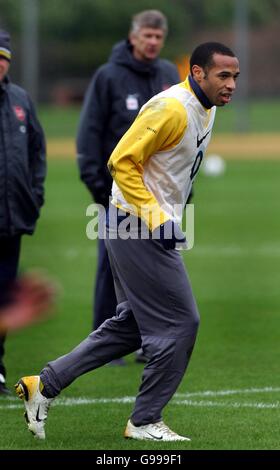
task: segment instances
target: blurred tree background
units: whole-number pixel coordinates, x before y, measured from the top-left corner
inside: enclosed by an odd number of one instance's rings
[[[91,76],[96,68],[107,60],[114,43],[126,37],[132,15],[144,9],[160,9],[167,16],[169,23],[169,34],[162,55],[174,61],[190,53],[195,45],[206,40],[216,40],[224,42],[234,49],[235,41],[234,25],[236,0],[141,0],[130,1],[122,0],[35,0],[38,10],[39,97],[41,101],[63,100],[62,89],[67,100],[67,91],[71,100],[80,100]],[[249,70],[250,96],[273,96],[280,93],[279,34],[280,0],[248,0],[249,16]],[[27,0],[0,0],[0,26],[9,30],[12,35],[12,42],[14,57],[11,72],[12,78],[20,84],[22,80],[22,73],[25,63],[21,48],[22,38],[22,15],[23,7]]]

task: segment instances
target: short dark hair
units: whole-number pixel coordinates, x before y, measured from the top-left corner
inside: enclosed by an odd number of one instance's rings
[[[233,51],[229,48],[223,44],[218,42],[207,42],[198,46],[193,52],[190,59],[190,69],[192,75],[192,69],[193,65],[197,65],[203,68],[203,69],[207,68],[211,68],[213,64],[213,57],[214,53],[232,57],[236,57]]]
[[[130,33],[136,32],[140,29],[144,27],[163,30],[166,36],[168,29],[168,24],[167,19],[163,13],[158,10],[145,10],[133,16],[130,29]]]

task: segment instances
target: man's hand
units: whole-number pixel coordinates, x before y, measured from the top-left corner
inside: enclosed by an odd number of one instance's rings
[[[177,224],[170,219],[155,229],[152,233],[152,238],[158,240],[163,246],[167,250],[183,247],[187,246],[186,238],[180,228],[178,224]]]
[[[105,187],[107,186],[99,185],[101,186],[92,188],[91,192],[94,199],[95,203],[99,204],[105,207],[108,207],[109,203],[110,194],[110,190],[108,193],[108,188]]]
[[[53,283],[36,273],[24,275],[17,280],[13,288],[11,301],[7,306],[0,308],[0,331],[13,331],[21,328],[47,317],[50,312],[50,308],[53,307],[56,290]]]

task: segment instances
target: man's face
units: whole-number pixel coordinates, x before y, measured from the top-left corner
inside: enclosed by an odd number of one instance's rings
[[[213,64],[205,70],[198,66],[193,66],[193,73],[195,79],[212,104],[218,106],[223,106],[229,103],[236,87],[236,81],[239,74],[239,63],[236,57],[227,56],[215,53],[212,60]]]
[[[147,27],[143,27],[136,32],[130,34],[129,38],[131,43],[133,47],[133,54],[136,59],[142,61],[147,62],[153,60],[157,58],[163,46],[164,42],[165,35],[163,30],[159,29],[155,29]]]
[[[9,69],[10,63],[4,58],[0,56],[0,81],[1,83],[7,74]]]

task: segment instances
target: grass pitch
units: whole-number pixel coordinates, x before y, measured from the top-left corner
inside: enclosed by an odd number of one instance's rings
[[[126,421],[131,411],[141,376],[142,366],[135,364],[133,355],[128,357],[126,367],[113,368],[107,366],[81,377],[62,393],[61,397],[50,411],[47,427],[47,441],[37,442],[25,428],[22,403],[17,399],[0,399],[1,424],[0,429],[0,449],[143,449],[194,449],[278,449],[279,410],[280,302],[280,244],[279,239],[280,161],[238,162],[230,161],[224,176],[214,179],[199,174],[195,184],[195,246],[184,257],[200,310],[201,324],[198,339],[189,368],[176,395],[164,412],[164,419],[174,430],[192,437],[191,443],[156,443],[126,441],[122,436]],[[12,386],[20,376],[39,373],[46,362],[69,351],[89,333],[91,326],[92,287],[96,264],[96,243],[86,239],[85,231],[88,220],[85,214],[90,197],[79,181],[75,161],[50,161],[45,206],[35,235],[24,239],[21,263],[22,269],[40,267],[59,282],[61,290],[57,305],[57,314],[45,323],[31,327],[10,336],[7,341],[6,362],[8,373],[8,385]]]

